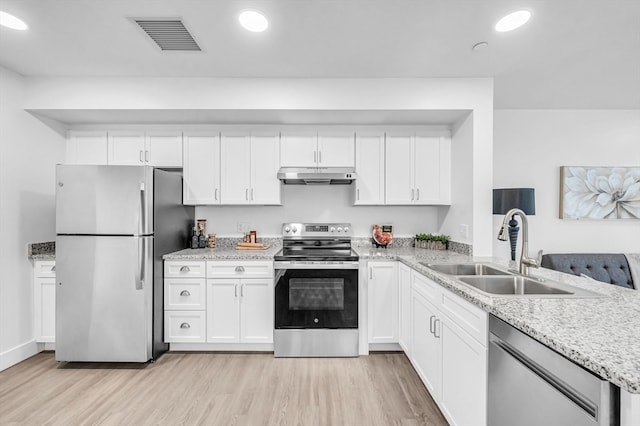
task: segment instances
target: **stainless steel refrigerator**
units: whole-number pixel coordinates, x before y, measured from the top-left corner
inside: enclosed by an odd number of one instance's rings
[[[163,255],[187,247],[189,228],[194,219],[194,208],[182,205],[182,177],[180,171],[167,171],[144,166],[105,166],[57,165],[56,176],[56,338],[55,359],[60,361],[115,362],[146,362],[157,357],[169,348],[163,341]]]

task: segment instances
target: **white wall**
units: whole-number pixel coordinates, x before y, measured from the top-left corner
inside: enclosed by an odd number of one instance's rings
[[[559,220],[559,167],[568,165],[599,166],[631,166],[640,167],[640,110],[496,110],[494,114],[494,187],[533,187],[536,191],[536,215],[529,218],[529,247],[534,253],[540,249],[550,252],[640,252],[640,220]],[[509,243],[495,240],[502,217],[494,216],[494,256],[509,257]]]
[[[451,206],[447,208],[443,207],[439,216],[441,223],[439,232],[450,236],[453,241],[472,244],[473,240],[474,212],[474,158],[473,135],[473,113],[468,116],[455,126],[452,132],[452,184],[451,189],[452,195]],[[467,235],[460,232],[461,225],[467,225]]]
[[[33,333],[32,265],[27,256],[27,243],[32,242],[51,241],[55,239],[55,164],[64,158],[64,137],[23,110],[25,84],[23,77],[0,66],[0,260],[2,273],[0,277],[0,371],[34,354],[36,350]]]
[[[237,230],[237,223],[253,224],[252,230],[256,230],[259,238],[281,236],[281,226],[283,222],[352,222],[354,236],[370,236],[372,224],[390,224],[394,226],[394,236],[410,237],[418,233],[434,233],[438,231],[437,219],[438,215],[438,207],[386,206],[353,206],[354,194],[354,185],[335,185],[319,186],[285,185],[283,189],[283,206],[201,206],[196,208],[197,219],[207,219],[207,232],[215,233],[219,236],[228,236],[237,237],[241,235]]]

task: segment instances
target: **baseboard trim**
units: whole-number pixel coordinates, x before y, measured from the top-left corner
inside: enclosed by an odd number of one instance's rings
[[[38,345],[34,340],[27,342],[3,352],[0,353],[0,371],[7,369],[16,364],[23,361],[40,352]]]

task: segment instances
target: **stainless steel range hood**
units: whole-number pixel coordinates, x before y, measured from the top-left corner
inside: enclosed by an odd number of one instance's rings
[[[277,177],[285,184],[308,185],[312,185],[351,184],[357,177],[353,168],[334,168],[330,167],[326,168],[299,168],[283,167],[278,172]]]

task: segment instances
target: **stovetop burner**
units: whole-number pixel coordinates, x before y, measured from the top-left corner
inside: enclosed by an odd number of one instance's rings
[[[282,227],[283,235],[283,249],[274,256],[274,260],[280,261],[358,261],[358,255],[351,249],[351,225],[347,223],[284,223]]]

